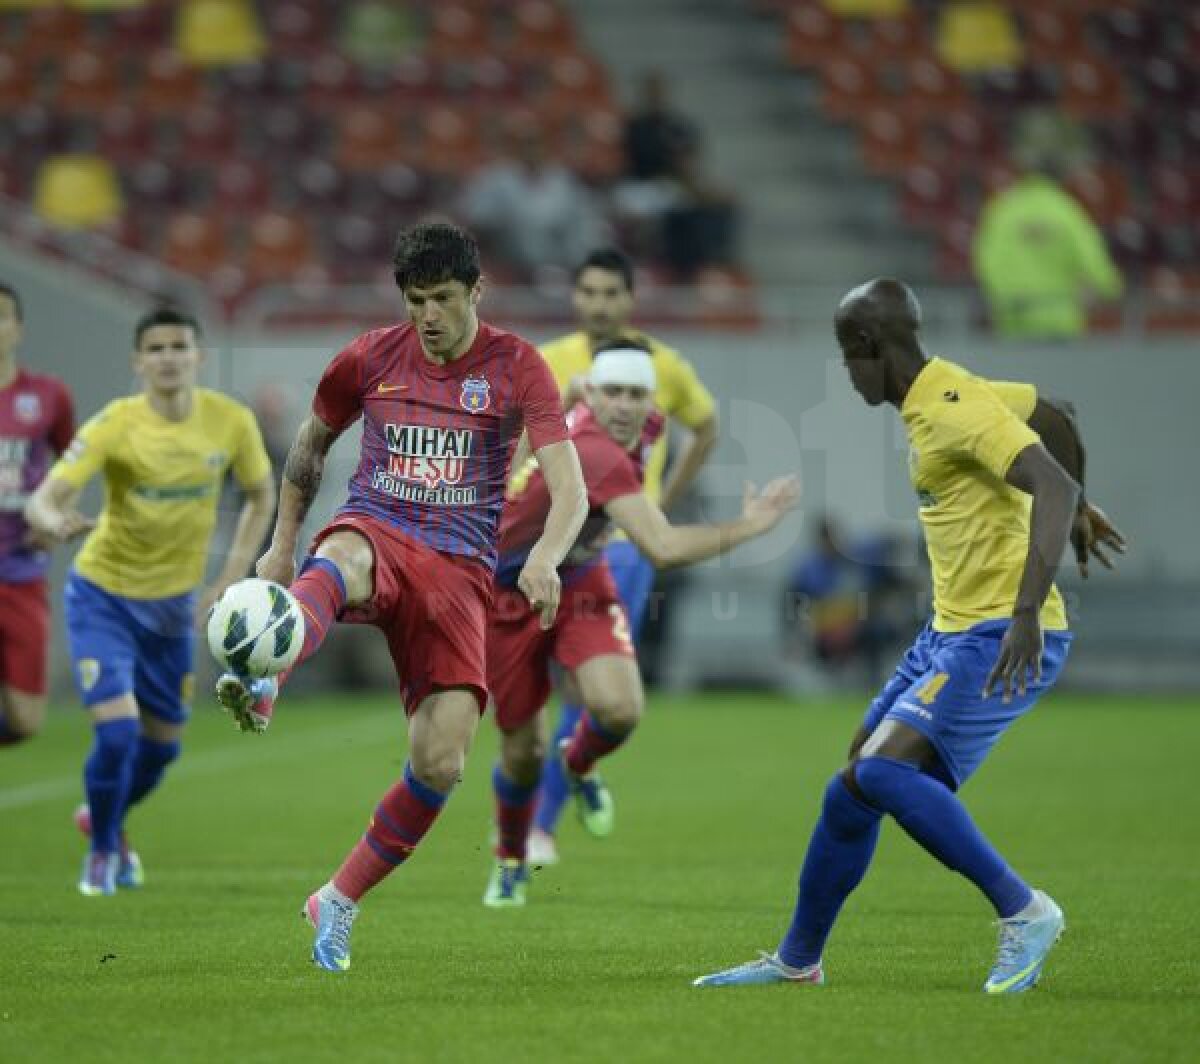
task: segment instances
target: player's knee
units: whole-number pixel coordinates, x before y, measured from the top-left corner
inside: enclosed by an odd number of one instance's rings
[[[447,794],[461,779],[465,763],[465,754],[459,750],[442,749],[431,751],[410,751],[410,765],[413,776],[422,784],[441,794]]]
[[[36,700],[26,699],[8,700],[0,717],[0,732],[11,742],[20,742],[34,737],[41,731],[45,717],[45,701],[41,699]]]
[[[502,761],[506,777],[521,785],[530,785],[538,781],[545,754],[545,743],[541,736],[506,735],[503,742],[502,753]]]
[[[891,811],[901,799],[906,785],[918,771],[916,766],[888,758],[868,757],[857,761],[853,767],[853,777],[861,793],[872,806],[885,811]]]
[[[834,837],[845,839],[858,837],[880,819],[881,813],[866,803],[865,797],[856,785],[852,785],[853,769],[835,775],[826,787],[822,809],[822,819]]]
[[[633,730],[640,721],[643,711],[644,702],[641,690],[631,690],[626,692],[614,692],[604,697],[588,703],[588,711],[604,729],[618,734],[623,734]]]
[[[95,727],[95,743],[94,756],[104,768],[115,770],[135,757],[139,738],[139,722],[133,718],[118,718],[97,723]]]

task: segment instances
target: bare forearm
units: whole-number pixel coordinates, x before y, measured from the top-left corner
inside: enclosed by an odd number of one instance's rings
[[[1029,422],[1030,427],[1038,434],[1048,452],[1083,490],[1085,483],[1086,454],[1071,404],[1060,400],[1039,399]]]
[[[760,534],[761,530],[758,525],[745,518],[740,518],[733,521],[717,524],[672,526],[667,534],[660,550],[652,560],[657,568],[672,568],[700,562],[727,552]]]
[[[1024,612],[1037,613],[1048,595],[1060,560],[1066,547],[1080,491],[1078,486],[1063,476],[1054,482],[1035,492],[1033,496],[1029,548],[1014,608],[1014,614]]]
[[[303,425],[289,452],[284,469],[273,538],[278,543],[294,545],[304,520],[319,491],[325,465],[325,451],[315,442],[310,420]]]
[[[695,431],[672,465],[666,477],[662,491],[661,504],[662,508],[668,511],[677,503],[694,481],[714,448],[717,440],[717,432],[715,418]]]
[[[251,568],[268,530],[274,503],[274,490],[246,498],[241,509],[231,545],[217,582],[219,587],[224,588],[243,577]]]
[[[531,553],[545,556],[552,567],[557,568],[576,541],[588,513],[587,498],[581,480],[577,490],[573,487],[556,493],[553,497],[542,533]]]

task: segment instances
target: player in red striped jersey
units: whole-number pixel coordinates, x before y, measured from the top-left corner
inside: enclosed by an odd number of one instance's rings
[[[311,415],[301,427],[286,463],[273,541],[258,565],[258,575],[289,585],[307,617],[302,661],[316,650],[335,619],[373,624],[385,633],[401,683],[409,719],[410,758],[402,779],[383,796],[364,835],[329,882],[309,897],[303,911],[316,929],[312,959],[329,971],[349,968],[349,934],[361,896],[407,859],[436,818],[460,774],[486,698],[485,636],[503,495],[514,445],[525,429],[553,498],[537,540],[524,563],[516,584],[546,625],[552,623],[561,593],[557,570],[586,516],[585,489],[554,381],[539,353],[523,339],[477,320],[482,275],[475,239],[455,226],[423,223],[400,234],[394,261],[396,281],[405,301],[410,321],[363,334],[331,361],[318,386]],[[362,417],[361,457],[345,503],[316,539],[298,578],[292,581],[299,528],[318,488],[326,454],[339,435]],[[262,730],[271,717],[275,681],[251,681],[228,675],[218,683],[218,697],[246,730]]]
[[[490,907],[519,906],[525,902],[526,850],[543,762],[541,712],[550,692],[550,662],[566,670],[569,688],[578,691],[585,709],[571,737],[563,739],[559,756],[585,828],[596,837],[610,834],[613,820],[612,798],[592,767],[623,744],[633,732],[642,712],[642,686],[627,618],[603,550],[614,529],[621,529],[657,568],[689,564],[721,554],[774,528],[799,497],[795,478],[780,478],[758,494],[748,489],[740,518],[723,524],[672,526],[644,487],[645,457],[663,429],[663,416],[653,409],[656,371],[649,351],[628,340],[596,352],[589,372],[585,402],[571,411],[571,433],[587,486],[589,511],[579,536],[560,569],[564,595],[554,624],[548,631],[513,584],[547,513],[551,499],[544,476],[536,471],[506,507],[501,530],[497,593],[488,628],[488,677],[502,739],[501,756],[493,774],[497,824],[496,863],[483,902]]]
[[[0,283],[0,748],[32,737],[40,729],[45,713],[50,614],[45,579],[49,558],[42,546],[31,541],[23,511],[30,494],[45,477],[53,458],[65,452],[75,432],[72,400],[64,383],[53,376],[32,372],[16,364],[15,353],[23,333],[22,307],[16,290]],[[85,531],[88,524],[76,522],[63,530],[65,539]]]

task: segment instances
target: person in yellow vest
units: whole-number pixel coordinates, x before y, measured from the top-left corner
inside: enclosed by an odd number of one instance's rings
[[[655,403],[658,409],[686,431],[688,439],[667,471],[666,434],[652,448],[645,466],[645,493],[666,512],[679,500],[700,471],[717,440],[718,424],[715,401],[688,361],[672,348],[649,336],[631,330],[635,302],[633,264],[618,248],[601,248],[590,253],[574,272],[573,302],[580,328],[541,347],[541,352],[554,375],[568,409],[583,398],[582,384],[590,372],[594,351],[624,337],[633,339],[650,351],[656,380]],[[609,544],[605,552],[635,641],[654,585],[654,568],[630,541],[622,537]],[[548,758],[545,765],[533,831],[530,836],[529,861],[536,866],[554,863],[558,858],[554,832],[570,791],[558,758]],[[554,742],[572,735],[583,709],[570,701],[562,710]]]
[[[1122,292],[1123,280],[1106,247],[1104,236],[1082,206],[1051,174],[1049,165],[1028,172],[986,202],[972,248],[975,273],[986,298],[995,330],[1005,337],[1061,339],[1083,335],[1087,326],[1087,308],[1092,301],[1115,299]]]
[[[202,354],[196,320],[168,307],[146,314],[135,328],[134,366],[144,385],[140,395],[114,400],[85,424],[27,503],[25,514],[32,531],[47,543],[62,543],[92,523],[78,513],[75,503],[87,482],[102,474],[106,493],[99,517],[77,556],[65,587],[65,613],[76,684],[93,723],[94,745],[83,770],[87,802],[76,811],[76,824],[92,841],[78,886],[85,896],[111,895],[119,887],[139,887],[144,881],[143,865],[122,830],[127,811],[156,788],[169,764],[177,758],[192,695],[194,630],[220,592],[247,573],[273,512],[275,493],[270,464],[253,413],[234,399],[195,385]],[[200,594],[221,491],[227,472],[232,472],[245,497],[225,564],[213,585]]]

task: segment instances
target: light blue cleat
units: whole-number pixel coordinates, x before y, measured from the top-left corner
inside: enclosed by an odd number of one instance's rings
[[[263,733],[271,722],[274,705],[279,689],[278,681],[272,677],[253,679],[230,673],[225,673],[218,680],[216,686],[216,696],[219,703],[233,717],[240,731]]]
[[[79,892],[85,896],[110,896],[116,893],[116,876],[118,865],[118,856],[114,853],[89,852],[85,855],[78,885]]]
[[[984,991],[989,994],[1017,993],[1033,988],[1040,978],[1045,958],[1065,929],[1065,920],[1061,908],[1044,892],[1035,889],[1034,896],[1041,902],[1042,914],[1028,919],[1011,918],[999,921],[999,938],[997,959],[984,986]]]
[[[783,963],[777,955],[762,952],[757,960],[695,979],[692,985],[699,987],[719,987],[765,985],[785,983],[824,985],[824,973],[819,963],[808,968],[795,969]]]
[[[346,972],[350,966],[349,935],[359,909],[354,903],[344,904],[336,900],[322,898],[319,893],[315,893],[306,900],[302,913],[316,932],[312,952],[312,961],[323,969],[334,972]]]

